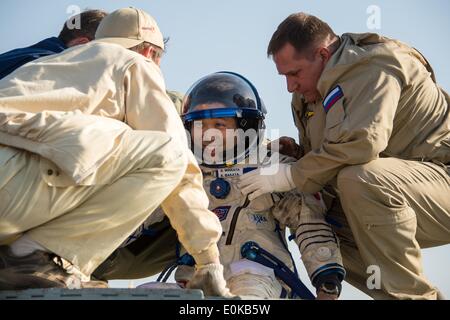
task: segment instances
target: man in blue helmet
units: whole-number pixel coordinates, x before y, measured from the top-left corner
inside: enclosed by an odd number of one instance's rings
[[[296,215],[298,228],[294,232],[295,238],[300,248],[303,261],[313,284],[317,289],[318,299],[336,299],[340,292],[340,284],[345,274],[340,254],[338,240],[331,228],[324,218],[325,209],[319,193],[315,195],[295,191],[266,194],[251,200],[243,194],[238,186],[240,176],[255,169],[278,164],[281,171],[285,163],[291,163],[296,160],[267,150],[267,143],[263,142],[265,108],[254,86],[245,78],[238,74],[227,72],[219,72],[206,76],[195,83],[187,93],[183,107],[183,121],[191,137],[191,147],[202,169],[204,180],[203,184],[210,201],[209,209],[215,212],[221,222],[224,231],[219,242],[220,258],[225,270],[224,274],[230,291],[236,295],[263,298],[297,297],[302,298],[312,298],[299,279],[285,239],[285,223],[281,224],[277,218],[286,221],[285,216],[292,217]],[[175,278],[180,283],[190,283],[190,270],[185,265],[178,268]],[[326,291],[325,283],[331,283],[333,291]],[[310,227],[319,224],[320,228]]]

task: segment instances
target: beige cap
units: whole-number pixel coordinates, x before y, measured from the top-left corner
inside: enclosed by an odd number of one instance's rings
[[[118,44],[126,48],[130,48],[142,43],[143,42],[149,42],[164,49],[164,42],[163,37],[155,20],[148,14],[142,10],[130,7],[119,9],[109,14],[103,19],[99,25],[94,38],[99,41]]]

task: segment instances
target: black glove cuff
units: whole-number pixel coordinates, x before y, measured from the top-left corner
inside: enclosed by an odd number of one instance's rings
[[[325,273],[323,274],[324,275],[320,274],[313,280],[315,280],[313,284],[315,287],[317,291],[321,290],[327,293],[333,294],[337,294],[338,298],[339,297],[342,289],[341,278],[339,274],[335,273]]]

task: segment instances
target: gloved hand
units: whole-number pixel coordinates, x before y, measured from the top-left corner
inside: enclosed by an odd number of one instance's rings
[[[321,290],[317,292],[317,295],[316,300],[338,300],[339,296],[338,296],[334,294],[329,294]]]
[[[292,157],[296,159],[300,159],[304,154],[304,150],[301,146],[296,143],[295,139],[288,137],[284,136],[270,142],[267,147],[270,150],[274,152],[278,152],[286,156]]]
[[[229,298],[233,297],[229,290],[226,286],[226,282],[223,275],[223,266],[219,263],[212,263],[204,265],[196,265],[194,275],[187,284],[187,289],[201,289],[206,296],[219,296]]]
[[[252,200],[263,194],[275,192],[283,192],[291,190],[295,188],[291,173],[291,165],[289,164],[277,163],[268,167],[262,167],[247,173],[241,176],[238,185],[242,193],[249,195],[249,200]]]

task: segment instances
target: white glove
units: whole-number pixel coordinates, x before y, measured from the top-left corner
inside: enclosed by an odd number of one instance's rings
[[[285,192],[295,188],[291,173],[291,165],[289,164],[277,163],[268,167],[262,167],[245,174],[240,177],[240,181],[238,185],[242,193],[249,195],[249,200],[252,200],[261,195],[274,192]]]
[[[220,264],[213,263],[205,265],[196,265],[195,272],[193,276],[187,284],[187,289],[200,289],[204,292],[205,296],[219,296],[229,298],[233,297],[229,290],[226,286],[226,282],[223,275],[223,266]]]

